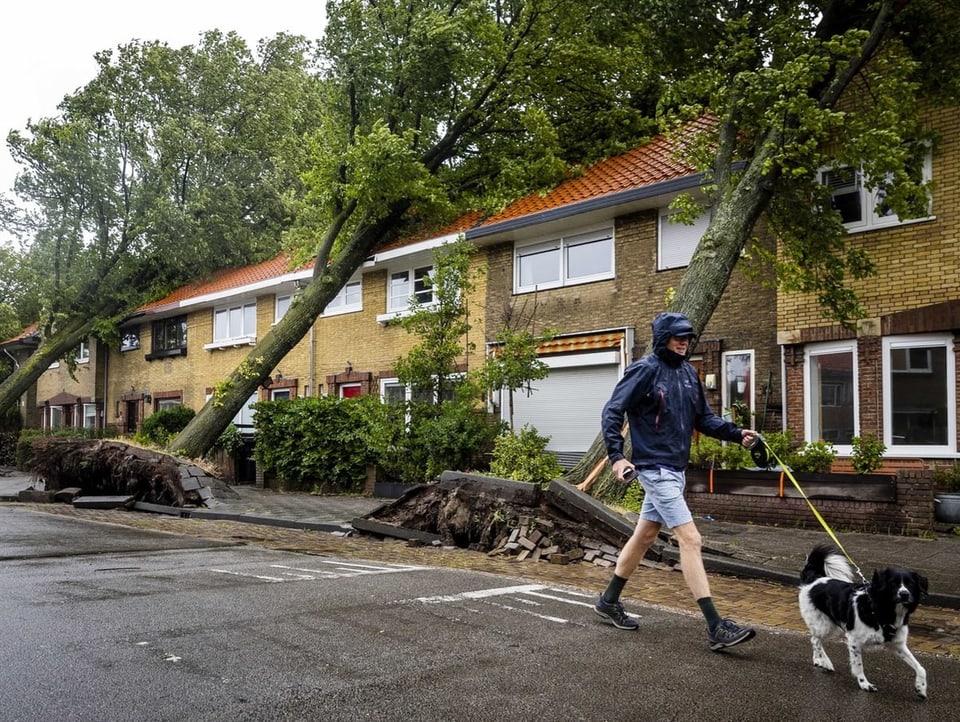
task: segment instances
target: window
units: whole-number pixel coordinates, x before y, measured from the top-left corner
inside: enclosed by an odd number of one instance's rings
[[[83,429],[93,429],[97,428],[97,405],[94,403],[85,403],[83,406]]]
[[[120,351],[124,352],[136,350],[140,349],[140,342],[139,329],[128,329],[123,331],[121,338]]]
[[[157,321],[152,324],[152,350],[147,359],[178,355],[186,355],[187,341],[187,319],[185,315]]]
[[[805,351],[804,383],[805,393],[805,437],[807,441],[823,440],[832,443],[839,454],[846,455],[852,454],[852,438],[859,435],[856,348],[855,343],[811,344]]]
[[[872,228],[901,224],[901,220],[884,202],[886,191],[882,188],[869,188],[870,184],[859,169],[855,169],[849,166],[842,166],[835,168],[821,169],[819,181],[831,191],[831,207],[839,213],[845,227],[849,230],[867,230]],[[928,151],[919,169],[920,181],[927,182],[932,178],[932,159]]]
[[[182,405],[182,400],[179,396],[169,397],[164,397],[162,398],[158,396],[156,399],[156,412],[169,410]]]
[[[277,296],[275,302],[275,318],[274,323],[278,323],[283,318],[290,307],[293,297],[292,295],[285,295],[281,296]]]
[[[741,351],[725,352],[722,356],[722,370],[724,381],[721,397],[725,417],[729,418],[744,427],[752,426],[753,393],[753,351]]]
[[[87,340],[80,342],[75,354],[75,361],[78,363],[88,363],[90,360],[90,346]]]
[[[679,212],[668,208],[662,208],[659,213],[658,230],[658,270],[666,270],[685,267],[689,264],[693,255],[709,225],[710,218],[709,213],[702,214],[693,224],[689,225],[673,220]]]
[[[291,397],[291,388],[280,388],[278,389],[270,389],[270,400],[274,401],[279,400],[289,400]]]
[[[381,391],[381,398],[384,403],[396,405],[409,401],[421,403],[433,403],[435,395],[434,388],[415,389],[402,383],[395,379],[382,379],[380,383]],[[454,389],[446,388],[443,393],[443,401],[452,401],[454,397]]]
[[[391,273],[389,278],[388,301],[387,311],[393,313],[407,311],[413,298],[421,305],[430,304],[435,300],[430,281],[432,266],[425,266],[410,270]]]
[[[204,345],[205,349],[221,347],[225,345],[241,345],[246,344],[253,345],[256,340],[256,302],[250,302],[245,304],[214,310],[213,343]]]
[[[362,310],[362,290],[361,281],[354,281],[346,284],[328,304],[324,310],[324,315],[334,315]],[[421,302],[429,302],[432,298],[432,294],[429,299]]]
[[[347,383],[343,384],[340,384],[338,390],[340,398],[356,398],[362,396],[362,387],[360,383]]]
[[[889,337],[883,339],[883,375],[884,443],[896,455],[932,456],[937,454],[954,455],[956,451],[956,403],[955,366],[952,337],[948,334]]]
[[[514,261],[515,273],[514,286],[517,293],[560,287],[613,278],[614,270],[614,245],[612,227],[601,230],[566,236],[548,241],[516,247]]]

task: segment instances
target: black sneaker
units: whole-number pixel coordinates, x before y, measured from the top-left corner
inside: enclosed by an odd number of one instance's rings
[[[612,603],[605,602],[601,594],[594,606],[595,612],[617,628],[627,630],[637,630],[639,626],[638,620],[626,613],[622,603],[619,601]]]
[[[740,627],[730,619],[723,619],[713,629],[708,631],[708,639],[711,651],[717,651],[727,647],[730,647],[752,639],[756,633],[753,628],[745,627]]]

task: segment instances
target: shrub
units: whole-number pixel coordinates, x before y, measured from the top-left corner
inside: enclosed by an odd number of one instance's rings
[[[796,472],[828,473],[837,455],[832,443],[823,440],[814,442],[803,442],[791,457],[787,464]]]
[[[350,399],[342,399],[330,396],[260,402],[255,405],[256,430],[254,455],[265,471],[274,473],[282,488],[293,490],[330,490],[340,492],[359,492],[366,477],[366,467],[377,459],[373,443],[375,425],[383,414],[382,404],[373,396]]]
[[[691,446],[689,466],[706,470],[713,468],[721,468],[722,464],[722,445],[720,441],[712,437],[700,434]]]
[[[883,463],[883,455],[886,449],[885,444],[872,435],[866,435],[862,437],[858,436],[851,439],[853,451],[852,458],[852,467],[860,474],[868,474],[880,468]]]
[[[933,471],[932,478],[937,486],[948,491],[955,492],[960,492],[960,464],[955,463],[946,465],[937,465],[933,467]]]
[[[176,435],[180,433],[195,416],[195,412],[192,408],[184,406],[176,406],[155,413],[143,421],[141,429],[134,437],[136,442],[146,445],[151,445],[162,448],[166,446]]]
[[[539,435],[536,429],[529,425],[524,425],[517,434],[507,432],[497,437],[494,443],[493,456],[490,466],[490,472],[499,477],[535,483],[546,483],[562,475],[562,469],[556,457],[545,450],[550,438]]]

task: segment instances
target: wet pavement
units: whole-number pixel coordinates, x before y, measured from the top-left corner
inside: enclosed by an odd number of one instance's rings
[[[314,554],[351,555],[473,569],[601,590],[609,577],[610,570],[583,563],[564,565],[491,557],[481,552],[424,546],[351,534],[350,520],[367,515],[394,500],[355,496],[321,496],[237,486],[212,501],[208,509],[190,509],[180,517],[123,510],[78,509],[68,504],[18,504],[31,510],[245,543],[256,543]],[[721,614],[757,624],[803,631],[796,604],[796,585],[805,555],[816,544],[832,542],[827,532],[819,528],[803,529],[723,522],[701,517],[697,522],[704,540],[704,561],[711,574],[712,591]],[[912,649],[960,657],[960,537],[944,526],[924,537],[855,533],[833,530],[842,547],[868,579],[876,568],[896,565],[912,569],[928,577],[930,594],[913,618],[911,629]],[[630,580],[624,593],[624,601],[670,607],[694,613],[695,608],[677,567],[647,562]],[[16,502],[19,491],[30,486],[29,475],[0,468],[0,501]],[[676,558],[674,547],[665,546],[665,557]]]

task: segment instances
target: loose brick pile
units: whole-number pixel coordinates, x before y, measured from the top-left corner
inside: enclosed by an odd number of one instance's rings
[[[530,560],[535,561],[544,560],[554,564],[566,564],[579,561],[588,562],[601,567],[609,567],[615,565],[620,550],[609,544],[589,539],[581,539],[578,546],[566,546],[562,549],[560,544],[555,543],[551,533],[556,529],[557,523],[549,518],[524,516],[519,518],[519,525],[513,528],[508,535],[502,536],[497,542],[494,549],[488,552],[488,556],[513,556],[518,561]]]

